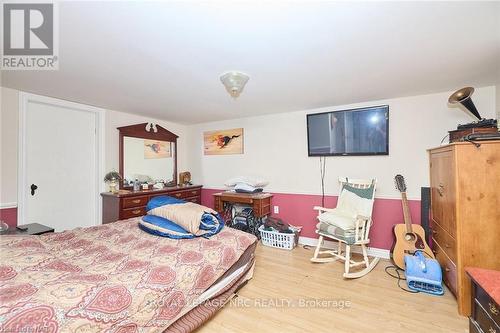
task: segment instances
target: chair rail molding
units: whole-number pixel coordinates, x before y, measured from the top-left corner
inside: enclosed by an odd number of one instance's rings
[[[17,208],[17,202],[3,202],[5,203],[0,203],[0,209],[6,209]]]

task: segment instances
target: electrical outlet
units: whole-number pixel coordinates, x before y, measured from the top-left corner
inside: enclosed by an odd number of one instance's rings
[[[279,206],[274,206],[274,214],[279,214]]]

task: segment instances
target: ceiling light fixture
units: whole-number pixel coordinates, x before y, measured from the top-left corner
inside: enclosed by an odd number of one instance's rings
[[[249,81],[249,76],[241,72],[237,71],[228,71],[230,72],[223,73],[220,77],[220,79],[223,84],[228,92],[233,98],[237,98],[242,92],[245,85]]]

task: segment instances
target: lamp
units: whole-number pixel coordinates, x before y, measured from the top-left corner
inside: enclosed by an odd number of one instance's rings
[[[226,88],[228,92],[233,98],[237,98],[242,92],[245,85],[249,81],[249,76],[241,72],[237,71],[228,71],[230,72],[223,73],[220,77],[221,82]]]
[[[120,174],[114,170],[109,172],[105,175],[104,181],[109,184],[109,192],[116,193],[118,192],[118,186],[119,180],[120,182],[122,178]]]

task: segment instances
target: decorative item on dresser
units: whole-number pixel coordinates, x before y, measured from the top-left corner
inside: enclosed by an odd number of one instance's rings
[[[496,271],[477,268],[466,267],[467,273],[471,279],[472,285],[472,296],[471,301],[472,313],[469,319],[469,332],[474,333],[500,333],[500,271]]]
[[[109,223],[121,220],[144,215],[146,214],[146,205],[151,198],[162,195],[166,195],[181,199],[183,200],[201,204],[201,185],[194,185],[190,186],[178,186],[161,189],[157,189],[138,191],[134,191],[122,190],[117,193],[105,192],[100,194],[103,198],[103,224]]]
[[[191,180],[191,173],[186,171],[187,172],[181,172],[179,175],[179,185],[181,186],[192,185]]]
[[[119,188],[119,184],[122,179],[120,174],[114,170],[109,172],[105,175],[104,181],[108,184],[109,188],[109,192],[116,193],[117,193]]]
[[[497,256],[500,251],[500,225],[499,221],[500,183],[500,141],[483,141],[478,147],[468,142],[458,142],[429,150],[430,160],[431,206],[431,222],[433,245],[433,251],[443,270],[443,278],[446,285],[457,298],[458,310],[461,315],[468,316],[471,312],[470,296],[471,292],[471,285],[465,274],[465,266],[471,266],[496,270],[500,270],[500,261]]]

